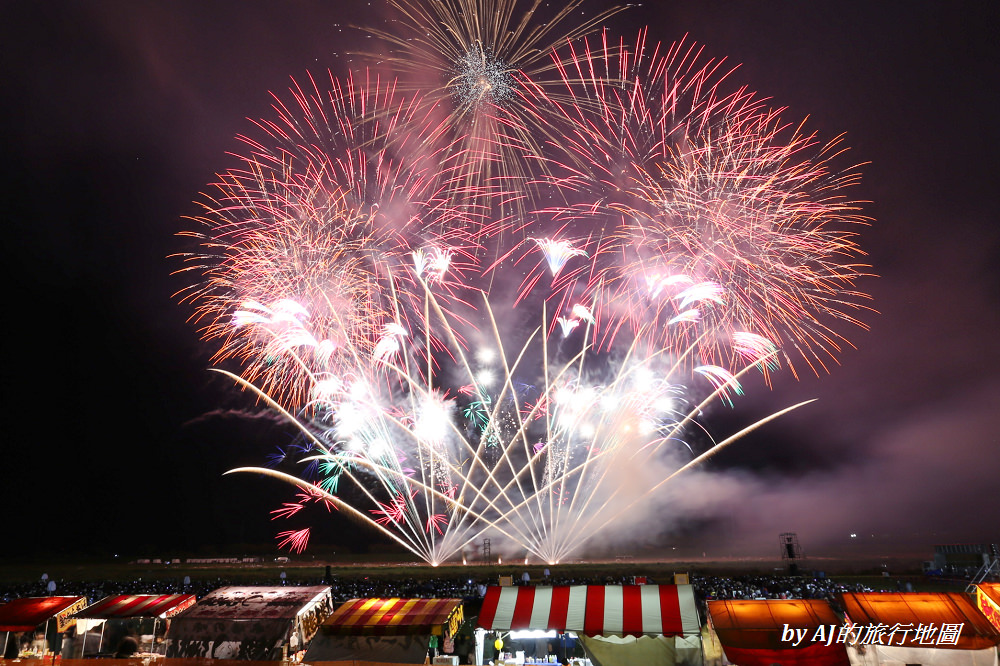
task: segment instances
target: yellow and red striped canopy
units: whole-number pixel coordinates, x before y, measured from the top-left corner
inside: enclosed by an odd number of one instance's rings
[[[322,625],[322,633],[337,635],[394,635],[439,633],[442,626],[446,624],[451,616],[462,603],[462,599],[389,599],[372,598],[368,599],[353,599],[344,603]]]

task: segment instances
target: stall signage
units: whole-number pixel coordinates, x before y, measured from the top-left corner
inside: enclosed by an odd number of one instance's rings
[[[78,601],[74,603],[69,607],[62,611],[56,616],[57,626],[57,632],[62,633],[66,631],[71,627],[75,626],[77,621],[76,618],[71,616],[87,607],[87,598],[81,597]]]
[[[456,635],[464,622],[464,613],[463,606],[459,605],[451,615],[448,621],[447,628],[447,635],[452,636]]]
[[[981,587],[976,588],[977,605],[979,609],[996,628],[1000,630],[1000,607],[987,596]]]

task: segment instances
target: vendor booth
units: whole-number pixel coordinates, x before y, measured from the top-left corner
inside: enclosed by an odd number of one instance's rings
[[[329,586],[305,587],[226,587],[216,590],[173,618],[166,633],[166,656],[174,658],[203,658],[272,661],[285,659],[308,642],[321,622],[326,618],[332,605]]]
[[[976,606],[987,618],[993,626],[1000,630],[1000,584],[996,583],[979,583],[976,588]]]
[[[488,587],[477,624],[483,631],[510,632],[518,630],[540,630],[577,636],[587,656],[595,666],[613,666],[628,664],[701,664],[700,624],[692,587],[688,585],[634,585],[612,586],[589,585],[544,587]],[[550,658],[535,651],[534,659],[540,662]],[[557,658],[568,660],[573,656],[556,654]]]
[[[66,596],[54,596],[52,597],[32,597],[16,599],[0,606],[0,635],[2,639],[3,649],[0,656],[37,655],[60,651],[61,635],[75,625],[75,620],[70,616],[75,612],[84,608],[87,604],[86,597]]]
[[[162,653],[162,640],[170,619],[195,604],[196,598],[194,594],[166,594],[162,595],[118,595],[106,597],[76,613],[77,625],[77,638],[72,651],[72,657],[79,658],[101,654],[114,655],[123,637],[130,635],[135,635],[139,655]]]
[[[435,643],[439,646],[456,635],[464,620],[462,599],[354,599],[346,602],[330,615],[320,628],[304,657],[306,662],[355,660],[404,664],[423,664],[428,655],[428,647]]]
[[[1000,642],[1000,633],[963,593],[842,593],[841,598],[847,624],[853,628],[854,642],[846,647],[852,665],[874,666],[890,664],[932,664],[936,666],[997,666],[997,646]]]
[[[811,666],[848,666],[849,662],[845,644],[827,640],[832,630],[836,634],[843,622],[825,600],[760,599],[756,600],[711,600],[707,602],[709,637],[717,637],[725,654],[713,662],[741,666]]]

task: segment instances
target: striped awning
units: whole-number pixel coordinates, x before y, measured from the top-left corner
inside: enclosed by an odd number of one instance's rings
[[[33,597],[16,599],[0,606],[0,631],[30,631],[49,620],[67,615],[77,607],[82,608],[86,603],[86,597],[60,597]]]
[[[354,599],[346,602],[327,618],[321,628],[322,633],[333,635],[391,635],[439,633],[462,603],[462,599],[386,599],[375,598],[371,599]]]
[[[167,595],[119,595],[107,597],[93,604],[76,614],[76,618],[99,619],[109,619],[143,617],[151,617],[168,618],[193,605],[196,600],[195,594],[171,594]]]
[[[692,585],[625,585],[619,586],[489,587],[477,622],[481,628],[494,631],[527,629],[569,631],[590,635],[646,635],[691,636],[699,634],[700,626]]]

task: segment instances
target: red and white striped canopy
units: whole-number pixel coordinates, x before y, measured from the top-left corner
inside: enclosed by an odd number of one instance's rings
[[[700,625],[692,587],[688,585],[626,585],[620,586],[489,587],[477,623],[486,630],[500,631],[526,629],[568,631],[590,635],[648,635],[687,636],[699,634]]]
[[[107,597],[93,604],[76,614],[76,618],[107,619],[141,617],[157,617],[166,618],[174,615],[194,604],[196,600],[195,594],[171,594],[167,595],[119,595]]]

